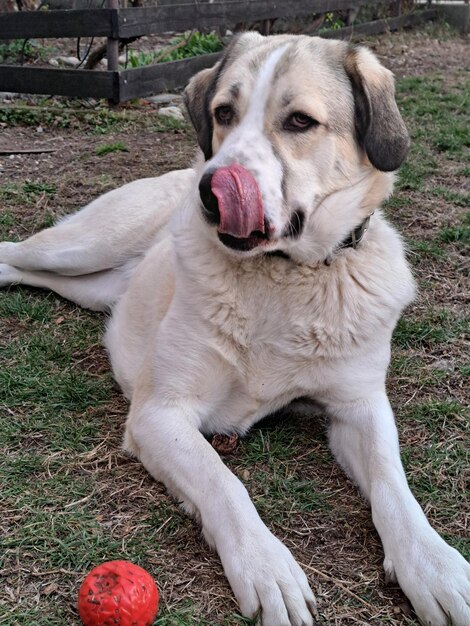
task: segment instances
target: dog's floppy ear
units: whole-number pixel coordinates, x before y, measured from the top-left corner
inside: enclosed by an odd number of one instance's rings
[[[408,133],[395,101],[395,88],[393,74],[383,66],[371,52],[365,48],[351,46],[346,54],[345,67],[352,86],[355,104],[355,115],[356,133],[358,141],[365,151],[372,165],[380,171],[392,171],[397,169],[404,160],[409,150],[410,142]]]
[[[184,102],[192,123],[195,128],[199,145],[204,154],[206,160],[210,159],[212,155],[212,132],[213,130],[212,121],[209,110],[210,96],[213,92],[215,88],[216,78],[218,75],[219,61],[214,67],[202,70],[192,77],[183,94]]]
[[[196,132],[199,145],[203,152],[206,160],[209,160],[212,156],[212,140],[213,126],[210,111],[210,104],[216,88],[217,82],[226,65],[229,58],[241,35],[235,35],[229,44],[225,49],[222,58],[211,68],[202,70],[192,77],[184,91],[183,96],[185,105]]]

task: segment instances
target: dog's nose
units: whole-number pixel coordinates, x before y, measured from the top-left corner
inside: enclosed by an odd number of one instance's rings
[[[212,224],[218,225],[220,221],[220,215],[218,201],[212,190],[212,180],[214,172],[208,172],[203,175],[199,184],[199,191],[202,204],[203,213],[206,219]]]

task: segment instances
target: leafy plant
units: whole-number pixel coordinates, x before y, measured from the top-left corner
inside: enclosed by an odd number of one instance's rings
[[[188,34],[182,35],[171,40],[170,41],[167,55],[164,51],[138,52],[131,50],[129,54],[129,64],[134,68],[148,65],[159,62],[167,62],[217,52],[223,48],[223,43],[219,37],[214,33],[203,34],[196,31],[188,37]]]
[[[44,46],[35,42],[34,40],[22,39],[16,39],[6,43],[0,43],[0,63],[9,60],[16,62],[22,60],[34,60],[36,59],[45,60],[48,55],[55,49],[50,46]]]
[[[330,30],[338,30],[344,26],[344,22],[337,14],[333,12],[325,13],[324,29]]]
[[[4,43],[0,44],[0,62],[3,62],[9,59],[18,59],[22,55],[26,58],[31,56],[33,48],[30,41],[17,39],[12,41],[8,43]]]
[[[36,195],[44,193],[51,195],[55,194],[57,190],[56,185],[52,183],[47,183],[37,182],[26,180],[22,187],[24,192],[27,194],[32,194]]]
[[[128,60],[129,65],[134,68],[145,66],[155,63],[158,53],[154,52],[155,51],[150,52],[138,51],[130,50]]]

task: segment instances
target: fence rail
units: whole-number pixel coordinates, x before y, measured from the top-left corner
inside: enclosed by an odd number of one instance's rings
[[[367,4],[369,0],[257,0],[220,0],[212,3],[183,2],[175,4],[164,4],[160,6],[136,8],[29,11],[0,14],[0,39],[29,38],[52,38],[88,36],[119,38],[125,38],[171,31],[183,31],[197,25],[198,28],[212,28],[244,21],[252,21],[317,13],[324,13],[355,8]],[[376,4],[390,3],[390,0],[375,0]]]
[[[182,31],[193,28],[213,28],[219,26],[230,26],[236,23],[353,9],[368,4],[369,0],[260,0],[221,0],[209,3],[192,2],[174,2],[154,7],[119,9],[115,8],[75,10],[38,11],[0,14],[0,39],[53,38],[95,36],[107,37],[110,44],[120,40],[169,31]],[[133,69],[117,70],[117,45],[108,49],[114,49],[115,59],[108,53],[108,71],[54,69],[12,65],[0,65],[0,91],[105,98],[116,103],[184,86],[193,73],[214,64],[219,55],[213,54]],[[434,19],[436,10],[424,10],[413,14],[322,33],[326,37],[350,37],[353,33],[372,34],[393,30],[425,20]],[[376,0],[375,3],[390,3],[390,0]]]

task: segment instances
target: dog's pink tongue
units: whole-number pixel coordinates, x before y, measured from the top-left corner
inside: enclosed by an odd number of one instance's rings
[[[211,180],[211,189],[218,201],[220,220],[218,231],[239,238],[248,238],[253,231],[265,232],[264,220],[264,213],[260,191],[256,181],[250,172],[238,163],[216,170]]]

